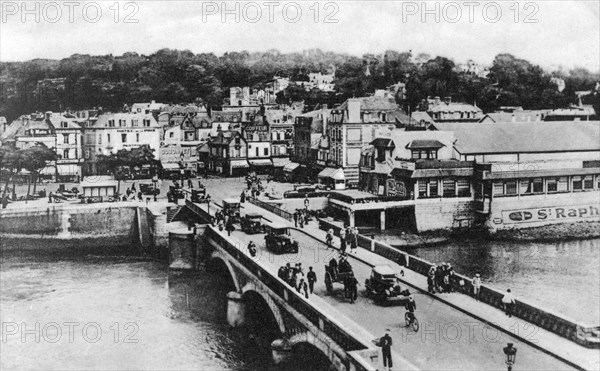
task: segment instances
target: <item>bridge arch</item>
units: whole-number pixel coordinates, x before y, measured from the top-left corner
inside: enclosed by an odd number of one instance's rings
[[[218,251],[214,251],[211,256],[208,262],[208,268],[216,272],[228,275],[232,282],[235,288],[235,291],[240,292],[240,283],[238,279],[237,275],[228,259],[220,253]]]
[[[306,332],[304,333],[296,334],[289,339],[289,343],[292,349],[290,363],[293,364],[300,363],[296,361],[304,361],[300,364],[306,365],[307,360],[311,363],[309,368],[323,370],[336,370],[345,369],[339,358],[333,354],[333,351],[330,346],[317,337],[310,333]],[[334,363],[333,359],[338,361]]]
[[[251,284],[247,284],[241,290],[246,310],[247,318],[251,320],[254,314],[259,315],[262,320],[263,327],[268,328],[277,328],[279,334],[285,334],[285,323],[281,314],[280,310],[270,297],[266,294],[259,291]],[[263,316],[268,313],[272,314],[270,316]]]

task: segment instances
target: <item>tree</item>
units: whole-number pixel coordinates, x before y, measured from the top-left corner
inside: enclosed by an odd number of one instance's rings
[[[56,153],[45,145],[41,143],[22,151],[23,167],[31,173],[28,182],[27,199],[29,199],[31,179],[33,177],[34,186],[33,193],[34,195],[36,191],[37,180],[39,177],[39,172],[48,165],[46,163],[56,161],[57,157]]]
[[[22,168],[22,156],[21,152],[17,148],[10,144],[3,144],[0,148],[0,169],[3,169],[7,172],[6,177],[6,181],[2,197],[3,199],[6,195],[10,181]],[[16,197],[15,184],[13,181],[12,197],[13,201]]]

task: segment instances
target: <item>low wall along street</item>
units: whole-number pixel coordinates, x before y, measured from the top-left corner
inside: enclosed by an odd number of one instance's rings
[[[461,227],[470,227],[474,218],[473,207],[473,202],[469,199],[449,199],[437,198],[416,203],[414,207],[415,219],[417,230],[420,232]]]
[[[105,204],[79,205],[72,205],[63,204],[46,207],[30,208],[25,210],[13,209],[1,210],[0,215],[0,235],[6,238],[32,238],[55,239],[86,239],[86,243],[92,243],[96,242],[100,245],[116,244],[125,245],[135,241],[136,235],[136,205],[126,204],[113,204],[109,207]]]

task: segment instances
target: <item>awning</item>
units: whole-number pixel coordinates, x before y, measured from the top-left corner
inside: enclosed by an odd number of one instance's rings
[[[300,164],[293,162],[289,162],[289,163],[285,165],[283,170],[286,172],[292,172],[296,170],[300,165]]]
[[[230,163],[231,168],[248,168],[249,166],[247,161],[245,160],[231,160]]]
[[[284,165],[286,165],[292,162],[291,161],[289,158],[273,158],[273,166],[276,167],[280,167],[282,168],[286,166]]]
[[[345,180],[343,169],[327,168],[326,168],[318,174],[319,179],[320,178],[330,178],[336,180]]]
[[[378,138],[374,140],[370,143],[370,144],[376,147],[382,147],[388,149],[394,149],[395,147],[393,140],[385,138]]]
[[[172,162],[161,162],[162,168],[165,170],[180,170],[180,167],[178,163]]]
[[[250,166],[273,166],[271,159],[252,159],[247,161],[252,165]]]
[[[41,170],[40,173],[42,175],[55,175],[56,171],[55,167],[53,166],[47,166]]]
[[[78,166],[74,165],[57,165],[58,174],[61,176],[68,176],[77,175],[79,171],[79,170]]]

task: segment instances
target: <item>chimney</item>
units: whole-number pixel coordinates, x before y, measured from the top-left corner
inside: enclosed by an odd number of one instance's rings
[[[434,105],[436,106],[440,104],[441,102],[440,97],[437,97],[437,95],[434,99]]]
[[[360,123],[361,121],[360,114],[361,104],[361,100],[357,98],[351,98],[347,100],[348,122],[351,123]]]
[[[154,100],[152,100],[151,103],[153,105],[157,102]]]
[[[445,103],[449,105],[451,102],[451,97],[445,97],[444,100]]]

